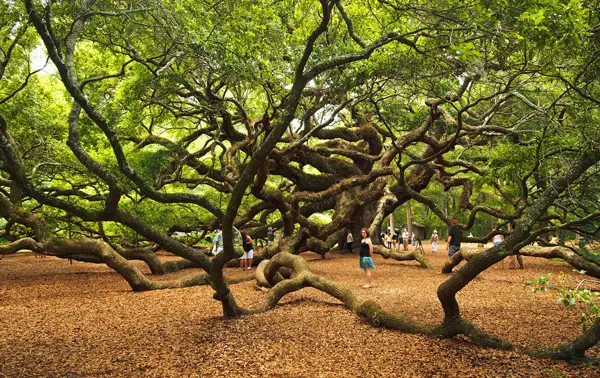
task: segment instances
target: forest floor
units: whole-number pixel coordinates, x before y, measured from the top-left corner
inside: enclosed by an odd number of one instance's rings
[[[219,303],[213,299],[210,286],[134,293],[122,278],[105,266],[62,260],[51,257],[36,259],[32,253],[8,255],[0,263],[0,377],[113,376],[288,377],[453,377],[600,377],[600,345],[589,351],[592,362],[574,363],[534,358],[522,354],[477,347],[464,338],[442,340],[371,327],[334,299],[314,289],[305,289],[287,296],[271,312],[235,319],[223,319]],[[582,331],[577,321],[581,311],[557,305],[558,292],[532,293],[523,283],[550,272],[557,281],[561,271],[567,273],[566,284],[574,286],[580,278],[566,263],[525,257],[526,270],[489,269],[458,294],[464,319],[523,348],[549,347],[575,338]],[[429,325],[439,324],[443,314],[436,296],[437,286],[449,276],[439,273],[446,258],[443,246],[436,255],[426,252],[435,269],[426,271],[414,262],[399,262],[375,256],[374,289],[361,289],[364,278],[355,255],[331,254],[324,260],[312,253],[303,254],[314,272],[349,287],[362,299],[376,299],[385,310],[397,312]],[[240,304],[251,307],[262,302],[264,294],[256,289],[251,281],[232,285],[232,291]],[[226,275],[233,277],[250,274],[228,268]],[[165,277],[172,278],[190,271]]]

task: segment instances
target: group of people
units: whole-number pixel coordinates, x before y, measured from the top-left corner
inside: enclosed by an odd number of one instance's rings
[[[245,227],[240,227],[240,233],[244,252],[240,260],[240,270],[249,270],[251,269],[254,252],[254,245],[253,240],[247,232]],[[223,241],[222,230],[217,229],[213,238],[213,246],[210,253],[215,256],[223,251]],[[275,229],[269,226],[267,233],[267,246],[275,241]]]
[[[370,289],[373,286],[372,281],[372,270],[376,268],[373,259],[373,246],[368,229],[362,227],[361,232],[361,240],[359,250],[359,268],[365,272],[365,284],[361,287]],[[409,243],[416,246],[418,242],[414,232],[410,236],[407,230],[403,229],[400,239],[395,233],[382,234],[386,245],[389,249],[398,248],[401,244],[407,251]],[[241,227],[240,231],[244,253],[240,260],[240,270],[250,270],[252,263],[254,252],[254,248],[253,241],[246,231],[245,227]],[[448,257],[451,258],[461,249],[462,230],[458,225],[458,220],[453,220],[448,233],[447,244]],[[215,255],[223,251],[223,244],[222,232],[216,229],[216,234],[213,240],[213,245],[212,254]],[[432,253],[436,253],[438,247],[439,237],[437,229],[434,230],[430,239]],[[273,243],[275,239],[275,230],[269,226],[267,234],[267,245]],[[349,231],[346,238],[346,248],[351,251],[354,240],[352,233]],[[494,236],[492,241],[495,247],[504,242],[504,237],[501,233]],[[521,256],[517,256],[520,267],[524,268],[523,262]],[[472,237],[471,233],[468,237]]]
[[[450,258],[459,251],[461,247],[462,231],[458,226],[458,221],[453,219],[452,226],[449,231],[447,243],[448,257]],[[511,269],[516,269],[517,261],[520,269],[524,269],[524,265],[522,256],[518,255],[511,256],[508,268]],[[498,234],[493,237],[492,241],[495,248],[504,242],[504,234]],[[501,261],[501,267],[504,268],[504,258]],[[473,238],[473,234],[469,234],[469,238]],[[511,230],[511,226],[509,224],[509,231]],[[433,250],[433,243],[432,245],[432,252]]]
[[[372,270],[376,268],[373,259],[373,246],[367,229],[364,228],[360,230],[362,238],[359,251],[359,266],[365,273],[365,277],[366,283],[361,287],[366,288],[372,288]],[[461,249],[462,234],[462,230],[458,225],[458,220],[454,219],[448,233],[446,249],[447,248],[448,257],[451,258]],[[396,240],[390,231],[387,235],[383,234],[385,243],[388,248],[397,248],[398,244],[397,237]],[[437,229],[434,230],[430,239],[432,253],[436,253],[438,247],[439,237]],[[409,241],[409,234],[404,228],[399,243],[402,244],[406,251]],[[493,237],[493,241],[495,248],[504,242],[504,236],[500,234]],[[347,239],[347,248],[352,251],[353,238],[351,232],[348,232]],[[521,269],[524,268],[522,257],[517,254],[516,258]],[[411,237],[411,244],[415,246],[416,240],[414,232]],[[512,260],[509,268],[515,267],[515,256],[512,256]],[[473,238],[472,233],[468,237]]]
[[[403,230],[399,238],[397,233],[389,231],[386,236],[384,232],[380,235],[385,242],[386,247],[390,249],[397,249],[402,244],[404,251],[408,250],[409,245],[413,246],[417,246],[417,238],[414,232],[410,235],[406,229]]]
[[[247,233],[245,227],[240,228],[240,233],[242,241],[242,247],[244,251],[243,255],[240,259],[240,270],[251,269],[251,267],[254,251],[253,241],[251,237]],[[213,246],[210,253],[214,256],[218,254],[223,252],[223,241],[222,230],[217,229],[213,238]]]

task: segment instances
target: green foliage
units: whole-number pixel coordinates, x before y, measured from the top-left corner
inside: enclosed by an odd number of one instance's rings
[[[584,2],[580,0],[571,0],[567,1],[555,0],[545,0],[536,2],[520,1],[516,3],[526,8],[517,19],[523,36],[531,40],[539,47],[557,47],[555,45],[577,47],[582,43],[582,37],[587,36],[589,28],[587,22],[588,18],[588,11],[584,6]]]
[[[447,114],[435,120],[426,135],[444,145],[459,128],[449,118],[461,116],[463,126],[484,124],[491,129],[484,132],[463,129],[458,143],[437,160],[428,162],[428,168],[438,172],[443,161],[458,160],[484,171],[481,175],[461,164],[442,168],[456,180],[469,179],[474,184],[470,203],[509,212],[526,205],[520,180],[535,169],[523,184],[538,194],[551,179],[565,170],[565,163],[600,138],[598,107],[586,97],[599,95],[600,60],[594,58],[598,42],[589,32],[598,22],[592,6],[581,0],[507,0],[463,2],[444,0],[434,3],[408,1],[376,4],[341,1],[352,22],[353,34],[338,8],[334,9],[326,31],[316,39],[305,71],[336,58],[356,55],[383,36],[404,35],[410,43],[391,43],[371,52],[368,59],[342,65],[318,75],[307,86],[288,132],[276,147],[283,152],[304,128],[349,99],[355,99],[325,130],[353,128],[367,120],[386,132],[380,136],[385,149],[423,125],[435,114],[425,100],[447,98],[438,108]],[[229,0],[214,2],[183,0],[118,2],[106,0],[94,2],[93,11],[141,10],[122,16],[91,15],[75,46],[75,73],[79,82],[107,75],[112,77],[86,84],[84,94],[117,134],[129,164],[147,185],[163,192],[197,194],[225,209],[231,195],[207,184],[208,176],[195,169],[186,158],[235,180],[266,136],[267,125],[259,122],[265,115],[271,126],[280,120],[308,38],[321,21],[322,9],[315,0]],[[7,103],[0,105],[0,113],[7,118],[28,172],[41,163],[61,163],[41,166],[31,181],[54,196],[55,190],[75,189],[88,196],[105,197],[109,188],[79,163],[65,144],[71,100],[59,76],[50,70],[31,77],[27,86]],[[210,224],[215,217],[206,210],[190,204],[162,204],[143,197],[121,171],[106,134],[84,113],[79,120],[79,136],[86,153],[123,182],[126,191],[119,205],[161,231],[175,224]],[[24,32],[0,85],[0,99],[21,86],[30,71],[30,57],[42,44],[33,26],[26,30],[27,16],[21,1],[0,3],[0,46],[5,52],[17,33]],[[465,222],[470,209],[461,209],[462,188],[438,183],[433,175],[422,192],[447,216]],[[50,2],[53,31],[63,45],[81,11],[81,2]],[[589,212],[598,207],[599,181],[592,175],[571,187],[572,198],[583,198],[577,206]],[[299,156],[280,156],[279,162],[312,174],[304,177],[315,181],[329,174],[327,164],[312,164]],[[429,208],[412,200],[413,220],[438,229],[443,238],[447,225]],[[287,195],[303,191],[270,164],[266,185]],[[429,141],[412,142],[390,166],[423,156],[432,146]],[[478,213],[472,233],[484,235],[497,220],[488,214]],[[66,200],[89,209],[101,209],[104,202],[71,195]],[[309,215],[319,225],[329,225],[336,211],[326,210]],[[282,217],[278,211],[257,214],[252,221],[273,222]],[[240,215],[259,201],[248,190],[239,211]],[[354,162],[350,157],[324,155],[332,165]],[[44,208],[58,229],[64,213]],[[225,127],[228,115],[239,140],[229,140]],[[159,177],[180,177],[183,181],[161,186],[155,181]],[[358,152],[365,152],[361,133],[349,143]],[[397,225],[405,224],[406,212],[402,206],[395,211]],[[236,143],[232,168],[221,162]],[[548,217],[568,221],[559,210],[549,209]],[[310,148],[330,142],[314,137],[307,144]],[[449,99],[470,79],[459,101]],[[569,80],[584,89],[582,95],[564,82]],[[30,210],[39,205],[35,200],[25,199]],[[415,164],[406,174],[424,168]],[[388,136],[384,121],[395,135]],[[498,104],[493,114],[487,112]]]
[[[559,283],[556,288],[559,292],[559,297],[556,304],[563,304],[565,308],[581,309],[581,315],[578,322],[584,332],[592,324],[600,317],[600,292],[587,289],[580,289],[579,286],[585,281],[591,281],[586,279],[581,280],[575,289],[567,288],[566,276],[562,271],[558,279]],[[546,276],[542,276],[537,279],[526,282],[526,286],[530,286],[533,293],[538,291],[545,292],[550,288],[554,288],[551,283],[550,279],[552,275],[549,272]],[[581,275],[585,275],[585,271],[578,271]],[[595,284],[600,282],[594,279]]]
[[[164,148],[160,147],[153,147],[155,146],[141,150],[133,151],[129,156],[129,161],[131,165],[140,176],[151,185],[153,183],[157,174],[171,165],[171,152]]]

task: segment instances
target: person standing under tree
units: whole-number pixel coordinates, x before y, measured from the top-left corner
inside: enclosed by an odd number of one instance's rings
[[[212,255],[216,255],[221,252],[223,251],[223,244],[222,231],[217,229],[215,235],[213,239],[213,244]]]
[[[354,241],[353,238],[353,236],[350,230],[347,232],[346,245],[346,250],[347,248],[349,252],[352,252],[352,245]]]
[[[392,247],[392,236],[391,232],[388,232],[388,234],[386,238],[386,245],[388,249],[391,249]]]
[[[247,233],[246,238],[247,238],[246,245],[246,253],[245,251],[246,259],[246,270],[250,270],[252,265],[254,249],[253,251],[253,241],[251,237]]]
[[[409,235],[407,230],[405,229],[403,229],[402,236],[404,252],[408,250],[408,243]]]
[[[460,250],[461,246],[462,234],[462,230],[458,226],[458,220],[454,219],[452,222],[452,226],[449,231],[448,235],[447,242],[448,257],[450,258],[456,253]]]
[[[494,247],[497,247],[504,242],[504,235],[502,234],[498,234],[494,236],[492,240]],[[504,257],[501,261],[501,267],[503,270],[504,266]]]
[[[271,244],[273,243],[275,238],[275,234],[272,228],[273,227],[269,227],[268,229],[267,236],[267,245]]]
[[[438,233],[436,229],[434,229],[432,236],[430,240],[432,253],[436,253],[437,249],[438,239],[439,241]]]
[[[245,227],[240,227],[240,231],[242,239],[242,245],[244,253],[240,259],[240,270],[244,270],[246,269],[250,271],[253,257],[253,246],[251,236],[247,235]]]
[[[365,270],[366,280],[366,284],[361,287],[364,288],[372,288],[372,277],[371,270],[375,269],[375,265],[372,259],[373,255],[373,248],[371,240],[369,237],[369,231],[364,227],[361,231],[362,240],[361,241],[359,253],[360,253],[359,261],[360,269]]]

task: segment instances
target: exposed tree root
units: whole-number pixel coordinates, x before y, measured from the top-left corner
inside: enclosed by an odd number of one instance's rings
[[[572,360],[585,359],[585,351],[591,348],[600,342],[600,318],[598,318],[590,328],[584,333],[571,342],[566,344],[564,344],[552,349],[544,349],[536,351],[526,351],[527,354],[538,357],[542,357],[563,360]]]
[[[257,285],[270,288],[265,297],[265,305],[252,309],[240,309],[239,315],[262,313],[274,308],[285,295],[306,287],[311,287],[322,291],[341,301],[346,307],[375,327],[382,327],[398,330],[402,332],[418,334],[439,338],[451,338],[461,334],[466,336],[476,345],[490,348],[506,350],[517,350],[522,353],[535,356],[569,360],[584,357],[586,350],[597,344],[600,339],[600,320],[596,321],[592,327],[585,333],[572,342],[552,349],[536,350],[520,350],[508,342],[488,333],[458,316],[452,317],[447,317],[443,323],[434,328],[426,326],[401,315],[387,312],[381,309],[380,305],[373,301],[360,302],[356,296],[347,288],[332,281],[316,275],[309,270],[307,262],[303,258],[287,253],[280,253],[270,260],[262,260],[256,272]]]
[[[428,269],[432,269],[433,267],[425,256],[423,252],[422,248],[418,247],[413,251],[401,251],[386,248],[382,246],[377,245],[373,247],[373,252],[380,255],[386,259],[391,258],[400,261],[409,261],[413,260],[418,262],[423,268]]]
[[[488,333],[469,322],[461,318],[443,322],[433,335],[442,338],[446,338],[461,334],[467,336],[476,345],[491,348],[509,350],[514,349],[514,346],[510,343]]]

